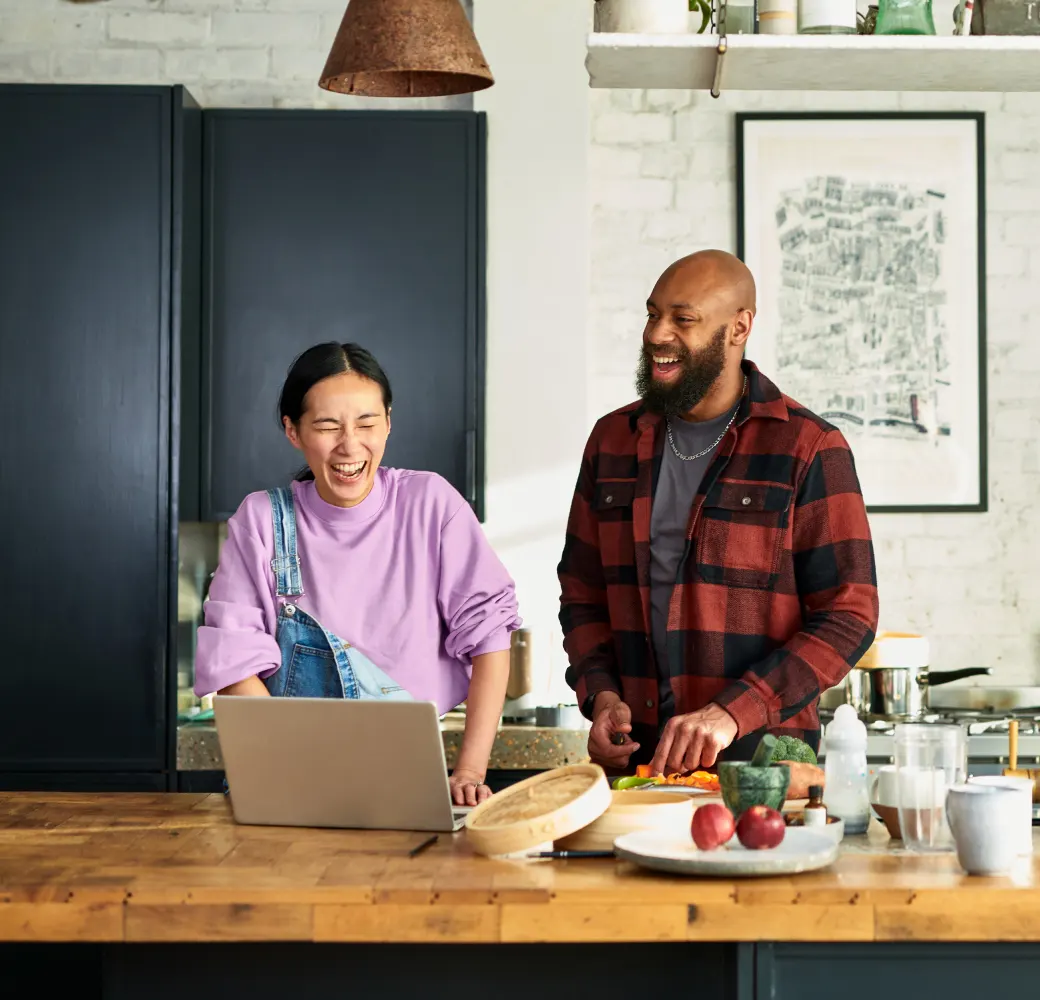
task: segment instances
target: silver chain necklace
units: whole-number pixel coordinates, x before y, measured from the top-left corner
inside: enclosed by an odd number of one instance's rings
[[[734,411],[722,432],[714,442],[703,450],[691,455],[686,455],[679,451],[674,439],[670,419],[666,423],[668,440],[673,453],[676,457],[685,462],[692,461],[703,457],[714,451],[723,439],[733,423],[737,414],[738,407],[734,407]],[[741,398],[746,390],[747,380],[745,375],[742,388]]]

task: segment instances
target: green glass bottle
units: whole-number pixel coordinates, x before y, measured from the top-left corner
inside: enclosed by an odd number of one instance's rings
[[[876,23],[874,35],[936,35],[932,12],[932,0],[879,0]]]

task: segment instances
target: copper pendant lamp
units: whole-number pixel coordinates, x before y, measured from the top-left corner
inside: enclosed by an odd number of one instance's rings
[[[377,97],[434,97],[473,92],[490,87],[494,81],[460,0],[350,0],[319,81],[323,89],[346,94]]]

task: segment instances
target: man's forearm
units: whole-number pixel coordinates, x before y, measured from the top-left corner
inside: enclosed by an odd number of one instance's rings
[[[488,762],[501,717],[509,675],[509,650],[480,654],[473,658],[472,676],[466,703],[466,721],[462,744],[456,764],[455,771],[474,772],[482,778],[486,775]]]

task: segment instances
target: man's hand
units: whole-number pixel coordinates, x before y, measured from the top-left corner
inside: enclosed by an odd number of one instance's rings
[[[588,740],[588,750],[591,761],[607,768],[619,769],[628,766],[631,755],[639,749],[639,744],[631,740],[629,735],[632,730],[630,708],[615,694],[606,692],[598,695],[594,704],[594,717]],[[624,742],[618,744],[613,741],[619,738],[618,733]]]
[[[727,711],[713,702],[700,711],[672,717],[666,724],[651,765],[651,774],[693,771],[714,765],[720,752],[731,744],[737,733],[737,723]]]

